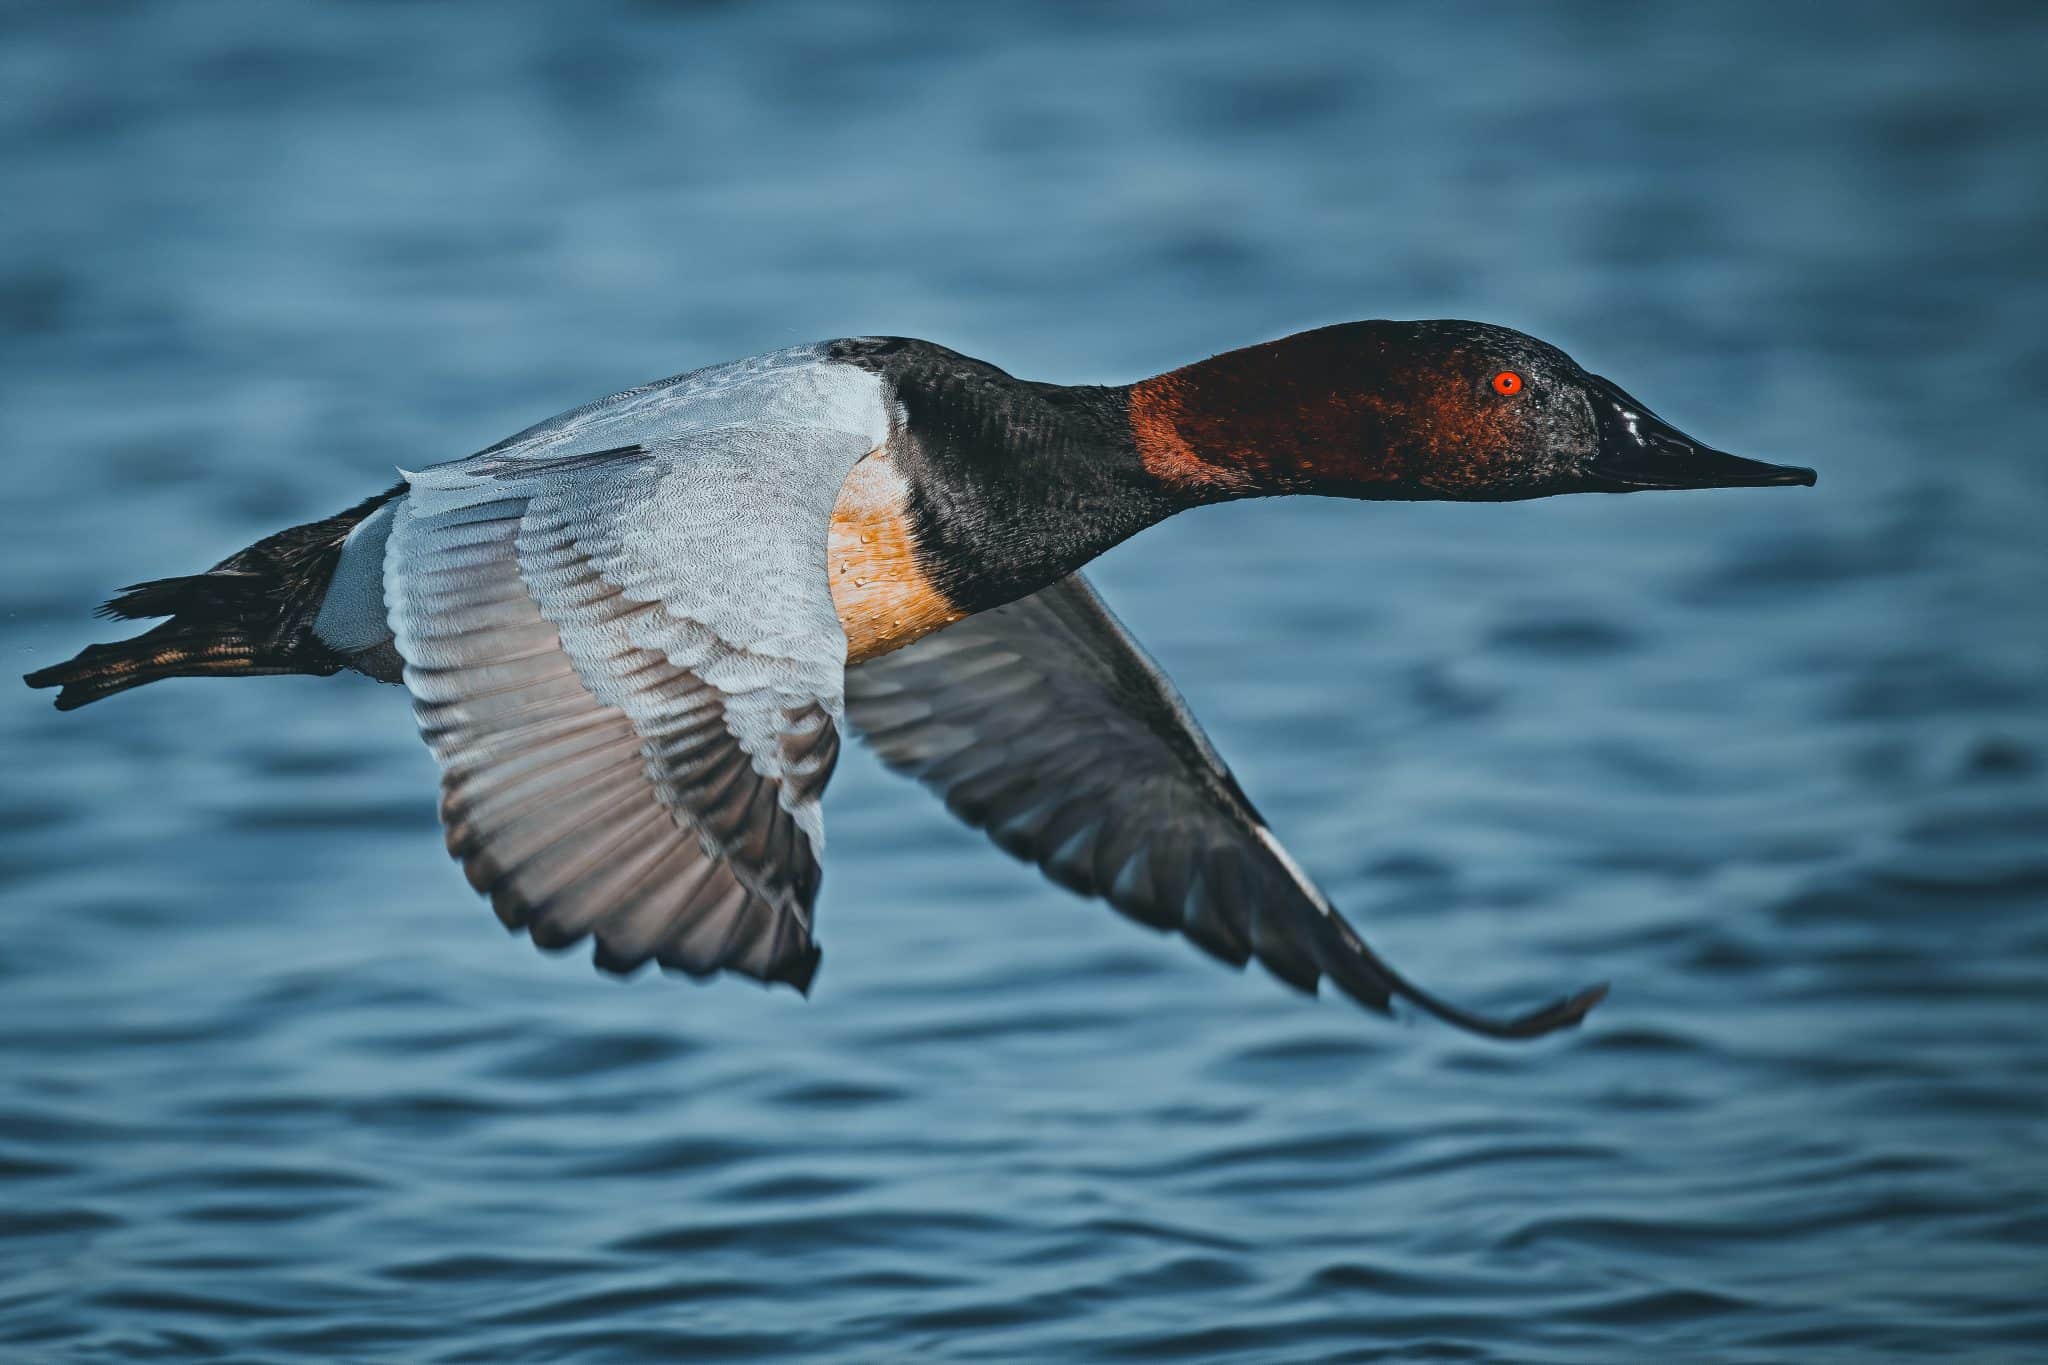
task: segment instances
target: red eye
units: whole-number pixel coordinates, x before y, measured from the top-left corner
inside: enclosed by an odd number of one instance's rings
[[[1524,386],[1524,381],[1521,375],[1511,370],[1504,370],[1497,373],[1491,381],[1494,390],[1504,396],[1512,396],[1520,392]]]

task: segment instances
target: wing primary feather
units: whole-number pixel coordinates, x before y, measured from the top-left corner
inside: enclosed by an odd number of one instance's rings
[[[1604,985],[1516,1016],[1498,1017],[1458,1007],[1413,984],[1382,961],[1279,844],[1172,686],[1082,578],[1077,575],[847,671],[847,713],[885,762],[935,790],[953,813],[1072,891],[1102,896],[1115,910],[1156,929],[1175,929],[1210,954],[1239,966],[1253,956],[1287,985],[1313,993],[1324,975],[1362,1007],[1389,1014],[1397,997],[1454,1026],[1492,1038],[1525,1039],[1575,1025],[1605,995]]]
[[[1520,1014],[1497,1016],[1461,1008],[1410,981],[1373,952],[1347,924],[1333,918],[1331,922],[1346,953],[1377,976],[1392,993],[1444,1022],[1478,1035],[1504,1040],[1527,1040],[1579,1025],[1588,1013],[1609,995],[1610,985],[1604,982]]]

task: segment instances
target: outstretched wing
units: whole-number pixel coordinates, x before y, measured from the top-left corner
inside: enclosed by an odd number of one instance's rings
[[[1509,1020],[1472,1014],[1420,990],[1381,961],[1279,845],[1169,682],[1077,573],[1030,597],[981,614],[846,673],[848,717],[888,764],[939,792],[955,814],[1062,884],[1160,929],[1177,929],[1210,953],[1238,966],[1254,955],[1280,978],[1310,993],[1325,975],[1360,1003],[1384,1012],[1397,995],[1454,1024],[1492,1037],[1530,1037],[1575,1024],[1606,994],[1602,986]]]
[[[837,756],[845,642],[829,593],[825,564],[832,504],[845,472],[887,433],[880,412],[840,403],[853,419],[827,425],[677,421],[674,385],[651,400],[632,394],[471,459],[417,473],[393,523],[384,563],[386,608],[420,725],[443,770],[441,810],[449,848],[507,925],[552,948],[594,936],[599,966],[625,972],[650,961],[702,976],[725,968],[806,988],[819,956],[811,929],[824,838],[818,802]],[[800,361],[769,377],[776,385],[867,382],[802,375]],[[831,419],[830,394],[792,408]],[[640,439],[591,448],[624,433]]]

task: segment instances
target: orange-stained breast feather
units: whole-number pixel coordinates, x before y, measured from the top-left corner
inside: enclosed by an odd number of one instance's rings
[[[918,564],[907,509],[908,485],[883,447],[860,460],[844,481],[833,514],[829,554],[832,598],[848,640],[847,665],[851,666],[904,646],[967,615],[932,585]]]

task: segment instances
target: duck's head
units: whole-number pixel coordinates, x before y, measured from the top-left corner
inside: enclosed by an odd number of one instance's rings
[[[1139,453],[1152,476],[1195,502],[1280,493],[1308,493],[1376,499],[1514,500],[1577,492],[1814,484],[1813,470],[1754,461],[1716,450],[1676,430],[1611,381],[1588,372],[1554,346],[1512,329],[1473,322],[1435,321],[1343,323],[1220,355],[1132,386],[1129,417]]]

